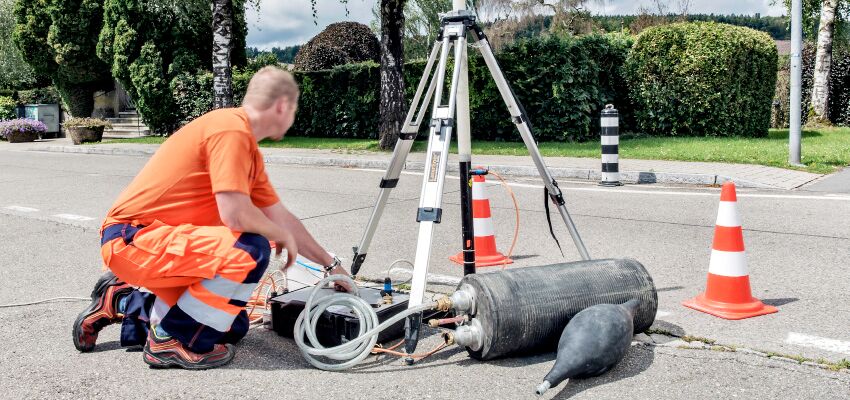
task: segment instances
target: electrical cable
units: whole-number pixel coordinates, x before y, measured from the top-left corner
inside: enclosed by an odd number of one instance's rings
[[[425,353],[411,354],[404,353],[396,351],[391,348],[386,349],[379,347],[374,347],[372,354],[378,354],[380,353],[394,355],[399,357],[410,358],[416,360],[420,360],[430,356],[448,346],[446,343],[441,343],[433,349]],[[397,345],[392,347],[394,348],[403,343],[401,340]]]
[[[56,301],[60,300],[83,301],[91,301],[91,298],[75,297],[56,297],[52,298],[24,303],[8,304],[0,305],[0,308],[6,308],[19,307],[40,304],[48,302]]]
[[[393,269],[394,266],[398,263],[403,262],[408,264],[411,268],[415,268],[414,264],[410,261],[406,259],[397,259],[390,264],[386,272],[385,276],[387,277],[391,277],[391,273]],[[412,272],[409,279],[403,282],[396,284],[398,285],[405,284],[411,281],[412,281]]]
[[[379,324],[378,317],[370,304],[357,295],[357,286],[351,278],[345,275],[332,275],[323,279],[312,289],[303,312],[299,316],[295,323],[294,338],[305,359],[312,365],[320,369],[330,371],[341,371],[352,367],[370,355],[374,349],[380,332],[410,315],[437,307],[437,302],[424,304],[408,309],[394,316]],[[356,338],[337,346],[326,348],[319,341],[316,334],[317,325],[323,313],[331,306],[343,306],[349,308],[357,316],[360,323],[358,334]],[[331,282],[347,282],[354,290],[354,294],[342,293],[335,293],[314,301],[319,289],[327,286]],[[322,357],[343,362],[339,363],[329,363],[321,361],[318,357]],[[303,339],[307,335],[307,342]]]
[[[518,233],[520,224],[520,214],[518,202],[514,193],[504,178],[494,171],[488,170],[488,174],[492,174],[496,176],[500,181],[501,185],[507,190],[512,199],[515,211],[516,218],[515,223],[515,228],[512,240],[511,245],[504,260],[502,264],[502,269],[506,268],[508,263],[507,262],[510,258],[513,253],[518,237]]]
[[[296,263],[310,270],[322,273],[324,271],[297,260],[296,259]]]

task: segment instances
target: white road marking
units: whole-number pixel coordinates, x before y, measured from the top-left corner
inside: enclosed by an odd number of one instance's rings
[[[672,315],[672,313],[668,311],[658,310],[657,309],[656,316],[657,317],[666,317]]]
[[[21,206],[13,205],[4,207],[6,209],[14,211],[25,212],[36,212],[40,210],[34,208]]]
[[[94,218],[90,217],[72,214],[56,214],[52,216],[60,218],[77,221],[87,221],[94,220]]]
[[[625,194],[639,194],[662,195],[685,196],[703,196],[718,197],[720,193],[714,192],[679,192],[665,191],[621,189],[591,188],[584,188],[562,187],[562,191],[576,191],[603,192]],[[787,199],[810,200],[827,200],[850,201],[850,197],[828,196],[796,195],[776,195],[768,194],[746,193],[737,192],[737,197],[748,198],[764,198]],[[543,185],[532,185],[528,184],[508,183],[512,186],[529,188],[542,189]]]
[[[815,348],[832,352],[846,354],[850,354],[850,342],[814,336],[793,332],[789,332],[786,341],[787,343],[801,346]]]

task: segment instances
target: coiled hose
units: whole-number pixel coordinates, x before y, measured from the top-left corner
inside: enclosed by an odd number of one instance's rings
[[[370,304],[357,295],[358,290],[354,281],[349,276],[337,274],[328,276],[322,280],[312,289],[304,309],[295,322],[294,333],[294,338],[305,359],[316,368],[329,371],[340,371],[353,367],[368,356],[377,342],[378,334],[385,329],[412,314],[435,308],[436,302],[424,304],[406,310],[379,324],[378,317]],[[322,314],[330,307],[337,305],[350,308],[359,320],[359,330],[357,338],[343,344],[327,348],[321,345],[317,338],[316,331],[317,324]],[[322,298],[314,303],[314,298],[320,289],[335,281],[345,282],[354,289],[354,294],[344,293],[336,293]],[[329,363],[321,361],[318,357],[324,357],[332,360],[343,361],[340,363]]]

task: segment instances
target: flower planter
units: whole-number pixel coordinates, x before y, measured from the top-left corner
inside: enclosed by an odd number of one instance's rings
[[[18,131],[19,132],[11,132],[7,134],[6,138],[10,143],[14,143],[33,142],[39,138],[38,132],[26,131],[22,132]]]
[[[67,131],[72,140],[73,144],[78,145],[85,142],[100,142],[102,139],[104,128],[105,127],[102,126],[98,127],[70,127],[66,128]]]

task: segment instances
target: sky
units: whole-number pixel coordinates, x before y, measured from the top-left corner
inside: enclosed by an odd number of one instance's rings
[[[339,0],[317,0],[318,18],[314,21],[309,0],[262,0],[259,11],[250,8],[246,15],[248,30],[247,42],[249,46],[261,49],[269,49],[273,47],[283,47],[305,43],[328,25],[335,22],[356,21],[369,25],[374,19],[372,9],[378,0],[348,0],[348,16],[345,7]],[[742,14],[783,15],[785,10],[781,0],[777,1],[778,5],[771,5],[772,0],[690,0],[689,13]],[[652,9],[653,0],[606,0],[602,1],[591,1],[590,8],[596,14],[637,14],[641,7]],[[678,11],[677,4],[682,0],[665,0],[672,12]]]

